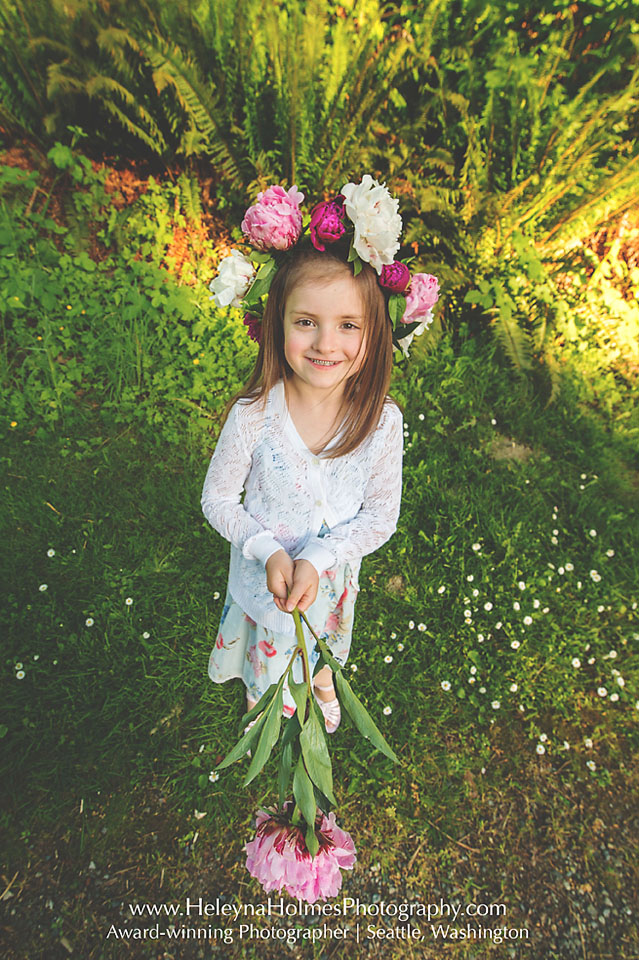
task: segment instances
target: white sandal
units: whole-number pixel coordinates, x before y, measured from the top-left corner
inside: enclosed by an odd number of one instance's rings
[[[332,682],[330,685],[325,686],[314,684],[314,695],[317,702],[324,717],[326,730],[330,734],[335,733],[339,726],[341,721],[341,711],[338,699],[335,697],[328,701],[321,700],[315,693],[316,690],[329,691],[335,688]]]

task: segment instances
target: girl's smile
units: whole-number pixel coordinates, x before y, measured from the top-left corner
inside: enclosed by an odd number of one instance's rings
[[[284,351],[287,362],[293,372],[295,387],[302,393],[319,399],[323,391],[337,387],[357,372],[363,360],[364,319],[360,294],[352,276],[346,271],[329,280],[312,279],[296,285],[287,300],[284,317]]]

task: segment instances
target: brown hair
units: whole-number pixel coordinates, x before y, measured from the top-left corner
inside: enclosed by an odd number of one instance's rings
[[[345,382],[342,408],[346,412],[341,424],[343,435],[337,445],[319,455],[329,458],[336,458],[352,452],[376,429],[387,397],[392,368],[392,330],[386,301],[374,270],[369,264],[364,264],[359,274],[354,278],[359,290],[365,318],[362,346],[364,357],[358,372]],[[224,421],[236,399],[245,399],[265,405],[268,393],[278,381],[290,379],[292,372],[285,358],[283,321],[286,302],[295,285],[310,275],[322,279],[347,270],[352,277],[352,269],[346,260],[332,251],[319,252],[307,241],[301,241],[278,269],[269,292],[262,322],[262,336],[256,364],[250,380],[241,391],[231,398],[224,411]]]

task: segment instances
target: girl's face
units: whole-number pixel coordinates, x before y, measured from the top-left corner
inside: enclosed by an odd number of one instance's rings
[[[340,397],[346,380],[357,373],[364,359],[364,336],[365,320],[361,298],[354,277],[345,271],[330,279],[308,279],[297,284],[288,297],[284,312],[284,353],[298,388],[309,396],[314,393],[320,396],[336,389]]]

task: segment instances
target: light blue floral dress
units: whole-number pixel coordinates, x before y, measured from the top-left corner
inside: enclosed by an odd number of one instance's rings
[[[290,660],[296,645],[295,637],[274,632],[256,623],[242,610],[227,590],[215,647],[210,654],[208,674],[213,682],[220,683],[232,678],[242,678],[250,700],[258,701],[270,686],[280,679]],[[335,659],[341,664],[345,663],[350,652],[355,602],[358,590],[349,563],[336,568],[323,571],[320,577],[316,599],[305,613],[314,630],[326,643]],[[303,623],[311,670],[316,666],[319,656],[314,638]],[[295,711],[295,705],[285,680],[283,715],[292,716]],[[298,683],[303,679],[301,658],[298,654],[293,669],[293,680]],[[318,536],[322,537],[330,530],[324,521]]]

